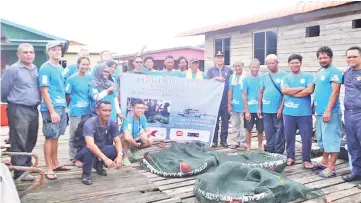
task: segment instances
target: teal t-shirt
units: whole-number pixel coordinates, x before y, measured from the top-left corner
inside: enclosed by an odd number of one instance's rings
[[[74,74],[69,77],[66,81],[65,91],[70,97],[70,102],[68,107],[69,111],[69,116],[79,117],[90,114],[90,101],[88,91],[89,91],[88,87],[88,83],[92,80],[90,76],[89,75],[81,76],[77,75],[79,74]]]
[[[111,112],[110,119],[115,122],[117,122],[117,117],[115,108],[115,104],[114,100],[117,96],[118,95],[114,92],[111,94],[109,94],[99,101],[107,101],[111,103],[111,107],[112,111]],[[94,115],[96,111],[95,105],[96,106],[97,103],[98,102],[93,99],[96,94],[100,93],[98,89],[96,88],[94,88],[90,85],[88,85],[89,90],[88,90],[90,98],[91,104],[90,103],[91,109],[91,111]]]
[[[277,89],[272,82],[271,78],[269,77],[269,73],[266,73],[261,76],[260,77],[260,87],[264,89],[262,101],[262,112],[265,113],[277,113],[278,110],[282,103],[282,96],[280,92]],[[280,85],[283,78],[287,73],[283,71],[279,71],[278,73],[271,75],[276,86],[281,90],[281,89]]]
[[[59,107],[66,107],[65,92],[64,82],[64,78],[62,74],[63,70],[63,68],[60,64],[55,66],[49,63],[50,62],[46,62],[40,67],[39,72],[39,83],[40,87],[49,87],[49,90],[48,90],[51,102],[54,108]],[[44,100],[42,99],[41,105],[40,107],[40,111],[48,111],[48,109],[45,104]]]
[[[143,129],[147,128],[147,120],[145,116],[144,115],[139,118],[139,120],[135,120],[133,115],[128,115],[126,119],[123,120],[121,129],[120,130],[120,134],[121,134],[126,130],[130,131],[131,134],[133,138],[136,138],[141,130],[145,130]]]
[[[317,115],[323,115],[327,107],[330,97],[332,93],[332,82],[342,84],[342,72],[332,65],[327,68],[321,68],[316,74],[314,84],[315,84],[314,99],[315,110]],[[338,98],[336,102],[336,103],[332,109],[332,113],[336,112],[340,112],[340,103]]]
[[[249,113],[257,113],[258,109],[258,96],[260,89],[260,76],[255,77],[253,76],[246,76],[243,81],[243,91],[247,91],[247,99],[248,109]]]
[[[305,97],[294,97],[286,95],[285,96],[285,100],[283,112],[284,115],[295,116],[308,116],[312,115],[312,111],[311,96],[309,95]],[[281,87],[287,86],[291,88],[306,87],[307,87],[313,84],[313,77],[310,73],[300,72],[299,74],[295,75],[291,73],[284,76],[281,83]]]
[[[155,70],[151,71],[147,71],[146,74],[149,75],[160,76],[164,76],[164,72],[162,71]]]
[[[162,71],[164,76],[168,76],[179,77],[185,77],[185,74],[180,72],[181,71],[175,70],[171,71],[173,72],[168,72],[165,70]]]
[[[242,85],[241,76],[237,76],[234,74],[232,74],[229,78],[229,90],[231,90],[233,94],[232,101],[232,110],[235,112],[241,113],[244,112],[244,106],[242,96]],[[236,77],[236,85],[232,85],[232,81],[233,77]]]

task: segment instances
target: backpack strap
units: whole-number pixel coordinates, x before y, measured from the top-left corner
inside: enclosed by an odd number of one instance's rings
[[[270,73],[268,73],[269,76],[274,86],[282,96],[284,96],[280,89],[275,83]]]

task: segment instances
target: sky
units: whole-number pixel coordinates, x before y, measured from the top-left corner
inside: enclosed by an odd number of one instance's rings
[[[296,4],[301,1],[288,0],[258,1],[223,0],[219,1],[213,0],[136,0],[129,1],[121,0],[102,0],[98,1],[74,0],[62,0],[58,1],[40,0],[34,0],[30,1],[26,0],[2,0],[0,17],[19,24],[27,26],[64,39],[77,41],[89,45],[90,49],[98,50],[108,49],[119,54],[129,54],[137,52],[141,49],[144,44],[147,47],[145,51],[179,46],[192,46],[199,45],[204,43],[204,36],[185,37],[177,38],[175,37],[177,33],[186,31],[191,29],[256,15],[286,7]]]

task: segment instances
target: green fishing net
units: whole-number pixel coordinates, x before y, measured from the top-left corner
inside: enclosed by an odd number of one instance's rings
[[[203,174],[197,177],[194,187],[194,191],[196,196],[201,203],[206,202],[214,203],[212,202],[253,203],[286,203],[298,199],[298,198],[307,199],[315,198],[315,202],[325,202],[324,195],[321,190],[308,188],[301,184],[291,180],[281,174],[261,168],[248,167],[239,162],[227,161],[222,164],[214,170]]]
[[[197,142],[190,143],[178,143],[173,145],[169,148],[165,149],[155,153],[146,153],[141,163],[153,173],[166,177],[181,177],[193,175],[201,173],[205,171],[210,168],[218,166],[217,157],[211,153],[206,153],[204,144]]]

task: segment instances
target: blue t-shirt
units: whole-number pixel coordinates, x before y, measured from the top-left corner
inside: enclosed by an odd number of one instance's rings
[[[50,99],[52,104],[54,108],[59,107],[66,107],[64,80],[64,79],[62,75],[63,67],[60,65],[55,66],[49,63],[50,62],[46,62],[40,67],[39,72],[39,83],[40,87],[49,87],[48,94],[49,92]],[[42,99],[41,105],[40,107],[40,111],[48,111],[48,109],[45,104],[44,100]]]
[[[66,80],[72,75],[78,72],[79,70],[77,64],[71,64],[67,66],[63,71],[63,76],[65,80]],[[91,71],[89,70],[86,74],[89,76],[91,76]]]
[[[164,76],[168,76],[181,77],[185,77],[185,74],[180,72],[181,71],[175,70],[174,70],[171,72],[170,73],[165,70],[163,71],[162,71]]]
[[[78,68],[76,64],[71,64],[67,66],[63,71],[63,76],[65,80],[75,73],[79,72],[78,71]]]
[[[247,99],[248,109],[249,113],[257,113],[258,109],[258,96],[260,89],[260,76],[255,77],[253,76],[247,76],[243,81],[243,86],[242,90],[245,91],[247,91]]]
[[[126,119],[123,120],[122,125],[120,132],[120,134],[127,130],[129,131],[133,138],[136,138],[140,132],[146,128],[147,128],[147,120],[145,116],[144,115],[139,118],[139,120],[135,120],[133,115],[128,115]]]
[[[304,97],[294,97],[286,95],[285,96],[285,100],[283,112],[284,115],[295,116],[308,116],[312,115],[312,113],[311,95]],[[313,84],[313,77],[310,73],[300,72],[299,74],[295,75],[290,73],[283,77],[283,79],[281,83],[281,87],[287,86],[291,88],[306,87],[307,87]]]
[[[203,79],[203,80],[207,79],[207,75],[203,72],[201,72]],[[192,73],[192,79],[197,79],[197,73]],[[187,77],[187,73],[186,72],[181,74],[183,74],[183,77],[187,78],[185,77]]]
[[[269,78],[269,73],[264,73],[260,78],[260,87],[264,89],[262,101],[262,112],[265,113],[277,113],[277,112],[280,107],[282,103],[282,96],[280,92],[277,89],[272,82],[270,76]],[[272,77],[274,82],[281,91],[281,86],[280,88],[282,78],[287,74],[287,73],[283,71],[279,71],[279,72],[275,74],[271,74],[271,78]]]
[[[229,85],[229,90],[232,90],[232,96],[233,94],[232,101],[232,110],[235,112],[242,113],[244,110],[244,106],[242,98],[242,80],[240,83],[240,80],[241,76],[237,76],[234,74],[233,74],[229,77],[228,81]],[[236,77],[236,85],[232,85],[232,81],[233,77]]]
[[[112,111],[111,112],[110,119],[115,122],[117,122],[117,113],[115,108],[115,104],[114,100],[117,96],[116,92],[111,93],[113,94],[109,94],[107,95],[102,99],[98,101],[107,101],[111,103],[111,107]],[[88,85],[89,90],[88,91],[90,98],[91,96],[90,100],[91,102],[90,107],[92,114],[96,114],[96,106],[97,102],[94,100],[94,96],[101,92],[96,88],[94,88],[90,85]]]
[[[74,74],[69,77],[66,81],[66,85],[65,90],[66,94],[69,94],[70,98],[70,101],[68,109],[69,109],[69,116],[79,117],[81,116],[90,114],[90,101],[88,91],[89,91],[88,84],[91,80],[92,80],[90,76],[87,75],[83,76],[79,76],[78,74]]]
[[[330,97],[332,93],[332,82],[338,83],[341,84],[342,82],[342,72],[336,68],[332,65],[331,65],[327,68],[322,68],[316,73],[315,82],[314,80],[315,85],[314,106],[315,104],[316,115],[323,115],[327,107]],[[339,99],[338,97],[336,103],[332,109],[332,113],[336,112],[340,112],[340,104]]]
[[[84,123],[83,130],[83,137],[87,136],[92,137],[94,138],[94,142],[100,149],[106,145],[112,145],[115,137],[119,136],[117,124],[115,122],[110,120],[106,121],[105,125],[103,128],[100,124],[98,116],[95,116],[90,118]]]

